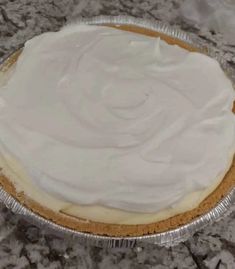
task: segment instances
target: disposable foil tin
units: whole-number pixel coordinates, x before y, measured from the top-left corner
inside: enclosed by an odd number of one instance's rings
[[[188,239],[197,231],[231,213],[235,206],[235,187],[221,200],[217,204],[213,209],[190,222],[190,223],[169,231],[149,235],[130,237],[119,237],[101,236],[77,231],[61,226],[40,216],[22,205],[0,186],[0,201],[2,202],[15,213],[21,215],[38,226],[46,229],[60,236],[70,236],[84,243],[104,247],[125,247],[130,248],[142,246],[149,243],[169,247],[175,245]],[[136,18],[128,16],[116,16],[114,17],[106,16],[93,17],[95,18],[77,20],[77,23],[84,24],[103,25],[101,24],[122,25],[133,25],[165,34],[169,36],[182,41],[194,47],[202,50],[212,57],[217,59],[226,73],[234,83],[235,79],[234,70],[226,65],[226,61],[217,53],[211,48],[203,43],[203,45],[199,39],[192,37],[187,33],[167,25],[161,22],[151,21]],[[0,66],[11,57],[9,56],[0,60]]]

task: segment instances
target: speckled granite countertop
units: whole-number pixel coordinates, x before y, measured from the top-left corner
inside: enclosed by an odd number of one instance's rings
[[[0,206],[0,269],[46,268],[50,269],[71,268],[99,268],[166,269],[191,269],[196,268],[207,269],[235,269],[235,212],[223,220],[195,234],[190,240],[175,247],[168,249],[150,245],[141,251],[121,249],[101,249],[90,246],[85,246],[77,242],[63,240],[47,233],[24,221],[7,210],[4,206]],[[111,1],[106,0],[0,0],[0,58],[33,36],[49,30],[57,30],[67,22],[79,17],[90,17],[96,15],[115,15],[126,14],[156,20],[161,20],[197,35],[203,40],[216,47],[223,55],[231,66],[235,66],[235,47],[227,45],[220,34],[204,30],[200,30],[184,21],[178,10],[180,0],[115,0]]]

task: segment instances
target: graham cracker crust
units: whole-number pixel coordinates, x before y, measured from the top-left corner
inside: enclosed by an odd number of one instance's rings
[[[48,208],[42,206],[35,201],[27,197],[27,195],[23,192],[17,192],[10,179],[3,175],[0,167],[0,184],[3,188],[6,191],[10,194],[23,205],[37,214],[57,224],[77,231],[91,233],[97,235],[120,236],[138,236],[162,232],[168,231],[174,229],[190,222],[196,218],[204,214],[216,206],[216,205],[235,185],[235,159],[233,159],[232,165],[223,180],[215,190],[194,209],[181,214],[179,214],[167,219],[153,223],[136,225],[128,225],[110,224],[81,219],[64,214],[65,213],[56,212]],[[119,29],[155,37],[160,36],[162,39],[171,44],[176,44],[190,51],[197,51],[199,50],[183,42],[169,36],[149,30],[134,26],[111,26]],[[19,50],[10,57],[4,64],[0,71],[5,71],[16,62],[19,55],[22,52]],[[235,112],[235,105],[232,110]]]

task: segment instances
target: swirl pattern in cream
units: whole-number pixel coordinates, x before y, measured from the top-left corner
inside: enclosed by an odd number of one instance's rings
[[[71,25],[58,32],[40,35],[27,42],[10,79],[0,90],[0,150],[6,152],[19,161],[30,176],[34,184],[54,196],[67,202],[83,205],[99,205],[137,212],[150,213],[172,207],[190,193],[206,189],[217,180],[223,177],[230,163],[235,150],[235,119],[231,110],[234,98],[233,86],[216,61],[202,54],[189,52],[177,46],[172,46],[158,39],[101,26],[85,26]]]

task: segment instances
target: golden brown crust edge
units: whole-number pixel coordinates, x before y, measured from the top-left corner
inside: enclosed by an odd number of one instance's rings
[[[5,191],[6,191],[10,194],[23,205],[39,215],[62,226],[73,229],[78,231],[101,235],[116,236],[137,236],[163,232],[174,229],[190,222],[194,219],[204,214],[216,206],[216,205],[235,185],[235,158],[230,169],[218,187],[196,208],[187,212],[179,214],[170,218],[155,223],[135,225],[129,225],[109,224],[80,219],[66,215],[62,213],[55,212],[48,208],[43,207],[38,203],[29,198],[22,192],[17,192],[13,184],[4,175],[0,175],[0,183]]]
[[[220,184],[197,208],[161,221],[155,223],[135,225],[129,225],[109,224],[79,219],[75,217],[69,216],[62,213],[55,212],[48,208],[43,207],[40,204],[29,198],[22,192],[17,192],[14,186],[8,178],[0,174],[0,183],[5,191],[6,191],[10,194],[23,205],[42,217],[62,226],[79,231],[98,235],[119,236],[138,236],[162,232],[174,229],[190,222],[194,219],[204,214],[214,207],[235,185],[235,158],[230,169]],[[130,31],[151,36],[159,36],[170,44],[176,44],[191,51],[197,51],[197,49],[191,47],[181,41],[153,31],[133,26],[120,26],[119,29]],[[12,56],[12,57],[6,64],[6,69],[16,62],[20,52],[18,52]]]

